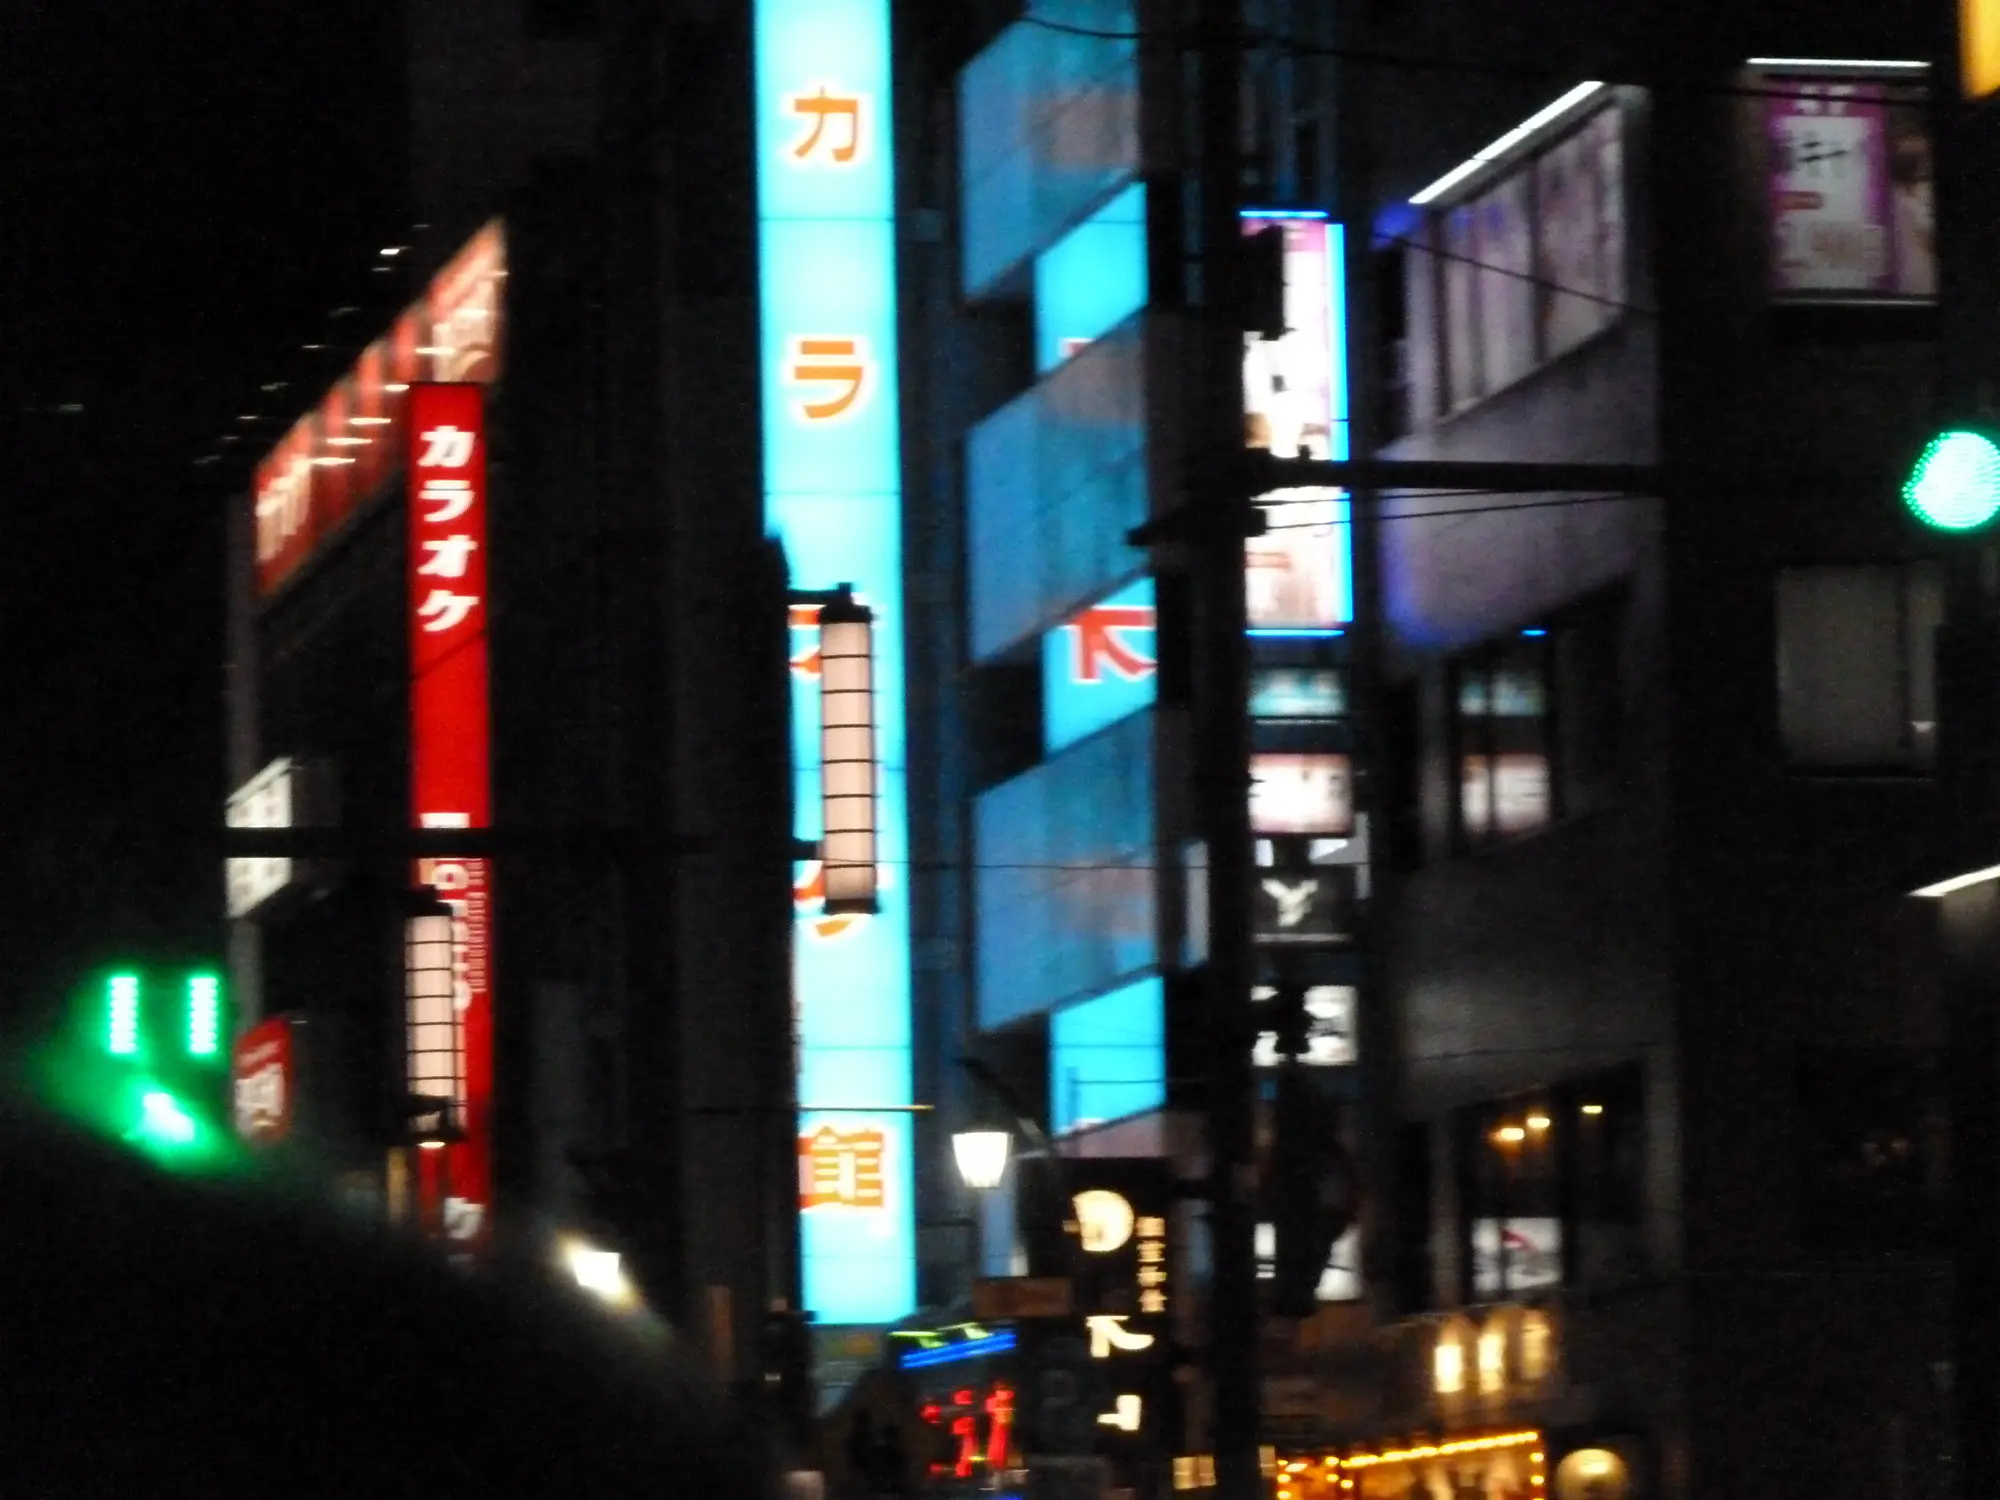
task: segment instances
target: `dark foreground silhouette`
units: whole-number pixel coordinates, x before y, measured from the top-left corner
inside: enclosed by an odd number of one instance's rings
[[[262,1195],[183,1183],[11,1105],[0,1102],[0,1495],[23,1500],[76,1496],[289,1500],[295,1497],[564,1500],[635,1496],[755,1500],[768,1493],[766,1466],[753,1444],[658,1351],[647,1351],[568,1308],[470,1282],[420,1254],[315,1220]]]

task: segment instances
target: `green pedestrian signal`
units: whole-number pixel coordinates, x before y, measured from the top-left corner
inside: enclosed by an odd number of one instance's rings
[[[1965,533],[1983,527],[2000,515],[2000,446],[1982,432],[1956,428],[1936,435],[1926,445],[1902,488],[1905,503],[1920,522],[1936,530]]]
[[[186,987],[188,1011],[187,1052],[194,1057],[213,1058],[219,1055],[221,1046],[221,1005],[219,981],[214,975],[189,976]]]
[[[118,974],[110,977],[107,986],[107,1049],[113,1056],[135,1056],[138,1052],[139,1026],[139,980],[134,974]]]

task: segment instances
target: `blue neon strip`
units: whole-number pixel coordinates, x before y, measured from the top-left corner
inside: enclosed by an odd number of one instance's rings
[[[795,869],[794,987],[797,1010],[800,1097],[832,1108],[800,1119],[816,1175],[830,1195],[801,1212],[804,1305],[822,1325],[885,1324],[907,1317],[916,1306],[912,1120],[908,1113],[867,1110],[912,1103],[908,849],[893,153],[890,0],[754,0],[764,524],[783,543],[794,589],[823,590],[850,583],[873,611],[881,910],[869,917],[827,918],[811,864]],[[821,834],[820,703],[816,624],[809,613],[791,621],[796,836],[814,842]]]
[[[1540,628],[1528,628],[1521,631],[1521,636],[1530,638],[1543,637],[1547,635],[1546,629]]]
[[[1326,220],[1331,216],[1328,212],[1318,210],[1288,209],[1246,208],[1240,211],[1240,217],[1244,219],[1271,220]]]
[[[936,1367],[1009,1351],[1016,1347],[1017,1337],[1013,1331],[1004,1331],[981,1339],[916,1351],[900,1356],[899,1365],[903,1370]]]
[[[1271,639],[1324,639],[1344,636],[1345,628],[1335,627],[1331,628],[1252,628],[1246,634],[1252,638]]]

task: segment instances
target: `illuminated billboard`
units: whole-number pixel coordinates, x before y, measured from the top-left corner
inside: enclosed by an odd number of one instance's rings
[[[424,296],[411,304],[311,411],[301,418],[257,466],[252,487],[258,597],[273,595],[356,515],[381,498],[406,457],[409,391],[422,381],[492,383],[499,378],[507,251],[502,226],[497,219],[482,228],[434,278]]]
[[[1104,726],[1151,705],[1157,697],[1156,616],[1154,581],[1145,577],[1084,608],[1063,625],[1042,636],[1044,730],[1045,750],[1052,754]]]
[[[910,986],[904,672],[889,0],[757,0],[754,17],[761,324],[760,368],[766,525],[783,543],[797,590],[828,590],[847,583],[873,612],[879,804],[880,910],[869,916],[825,913],[823,874],[813,862],[795,871],[794,999],[798,1018],[802,1259],[805,1307],[823,1324],[886,1323],[916,1307],[911,1125]],[[821,837],[818,614],[804,606],[792,612],[793,754],[799,839]]]
[[[1353,825],[1352,789],[1349,758],[1344,754],[1257,753],[1252,755],[1250,800],[1252,828],[1255,835],[1338,835],[1350,832]]]
[[[418,384],[409,392],[410,450],[407,468],[412,820],[419,828],[483,828],[491,826],[485,390],[479,384]],[[490,1238],[493,1074],[491,888],[489,862],[481,857],[417,860],[413,883],[435,888],[452,912],[452,1002],[461,1024],[465,1097],[459,1137],[440,1151],[420,1152],[419,1179],[427,1221],[439,1224],[447,1238],[468,1250],[482,1250]]]
[[[1350,457],[1344,280],[1344,228],[1318,213],[1250,210],[1241,216],[1245,236],[1274,229],[1283,235],[1285,334],[1274,340],[1246,333],[1243,374],[1246,447],[1278,456],[1340,461]],[[1352,616],[1351,535],[1345,493],[1334,488],[1275,491],[1257,499],[1267,510],[1267,533],[1245,547],[1248,620],[1252,629],[1324,632],[1344,625]]]

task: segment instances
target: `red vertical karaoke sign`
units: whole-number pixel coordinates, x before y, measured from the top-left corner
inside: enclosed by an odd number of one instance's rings
[[[411,669],[412,815],[418,828],[484,828],[491,820],[484,387],[476,384],[416,384],[410,391],[408,485],[408,596]],[[418,860],[414,881],[435,888],[454,913],[454,1003],[461,1015],[463,1096],[459,1113],[463,1136],[440,1151],[422,1151],[419,1182],[425,1223],[437,1225],[456,1248],[478,1254],[487,1244],[492,1197],[491,1122],[493,1083],[490,869],[485,858]]]

